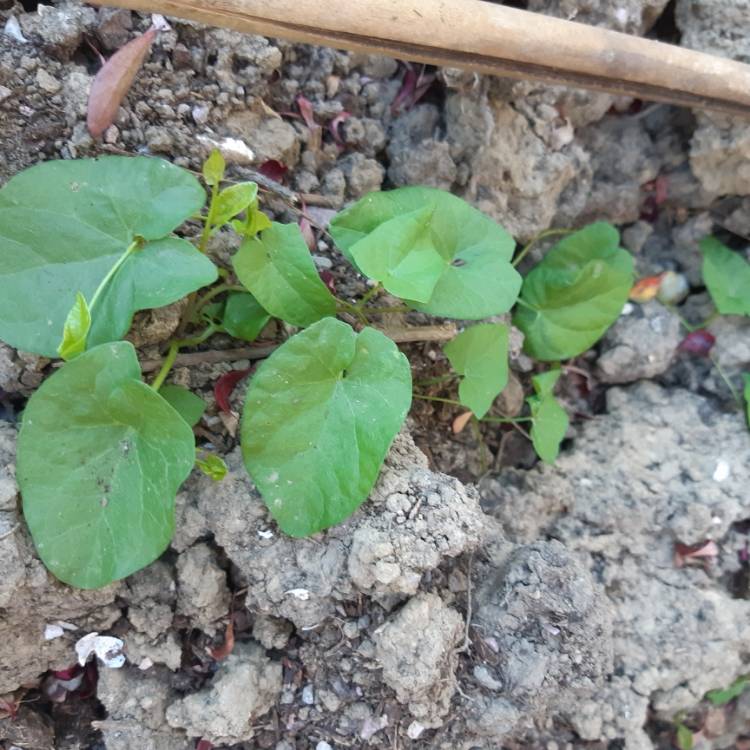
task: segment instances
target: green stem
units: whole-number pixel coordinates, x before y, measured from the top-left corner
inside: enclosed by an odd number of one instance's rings
[[[484,416],[481,421],[503,424],[516,424],[524,422],[530,422],[534,420],[530,417],[508,418],[500,418],[489,416]]]
[[[720,376],[730,391],[735,401],[742,407],[742,400],[739,393],[732,383],[730,379],[713,354],[714,353],[709,353],[709,358]]]
[[[463,407],[464,405],[457,401],[440,397],[433,396],[429,396],[421,394],[414,393],[413,396],[418,399],[437,402],[444,403],[456,406]]]
[[[382,289],[382,284],[378,281],[361,299],[355,306],[358,310],[362,310],[367,302],[369,301],[378,294],[379,294]]]
[[[242,286],[227,283],[223,283],[211,289],[202,296],[196,300],[191,313],[194,315],[199,312],[207,304],[213,299],[220,294],[228,291],[247,292],[247,290]]]
[[[208,212],[200,238],[198,247],[199,251],[205,254],[207,249],[207,245],[210,238],[213,227],[213,217],[215,209],[216,200],[218,195],[218,185],[214,184],[211,189],[211,195]]]
[[[548,229],[539,233],[526,244],[516,258],[513,260],[512,264],[515,268],[520,264],[536,243],[548,237],[569,234],[573,231],[572,230],[566,229]]]
[[[413,385],[420,386],[425,386],[445,382],[445,381],[454,379],[458,376],[454,373],[448,373],[443,375],[430,378],[422,380],[415,381]]]
[[[133,240],[100,283],[93,296],[89,304],[89,309],[92,313],[96,304],[107,286],[117,272],[122,266],[130,255],[142,248],[144,243],[143,239],[139,237]]]
[[[151,385],[152,389],[158,392],[175,363],[176,358],[180,348],[196,346],[202,343],[215,333],[220,330],[218,326],[211,324],[200,334],[194,337],[176,340],[170,343],[169,349],[160,369]]]

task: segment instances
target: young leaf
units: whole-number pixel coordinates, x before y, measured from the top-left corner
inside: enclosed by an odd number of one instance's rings
[[[243,182],[223,189],[217,196],[213,217],[213,224],[218,227],[222,226],[230,221],[235,216],[243,211],[248,210],[257,199],[258,185],[253,182]]]
[[[525,334],[524,347],[527,353],[539,360],[554,361],[571,358],[585,351],[597,341],[619,316],[628,297],[633,281],[633,261],[629,253],[619,248],[619,236],[615,228],[599,221],[563,238],[525,278],[513,323]]]
[[[43,162],[15,176],[0,191],[0,339],[19,349],[55,358],[65,323],[77,291],[90,301],[104,278],[137,237],[144,238],[143,247],[130,255],[105,287],[92,311],[92,324],[87,341],[89,347],[124,336],[137,310],[164,306],[217,279],[217,267],[187,241],[169,236],[172,230],[200,209],[206,194],[191,174],[162,160],[143,157],[104,156],[94,160],[58,161]]]
[[[246,238],[252,238],[261,232],[273,226],[271,220],[260,209],[255,206],[247,209],[245,220],[234,219],[230,223],[233,229],[239,234]]]
[[[746,688],[750,686],[750,677],[746,676],[742,676],[735,680],[728,688],[712,690],[706,693],[706,698],[715,706],[724,706],[742,694]]]
[[[693,732],[685,725],[679,722],[676,729],[676,739],[678,750],[693,750],[694,744]]]
[[[541,459],[547,463],[553,463],[557,457],[560,445],[565,436],[569,422],[567,413],[558,403],[554,397],[553,389],[562,371],[555,369],[532,377],[532,382],[536,395],[528,397],[526,402],[530,405],[532,420],[531,437],[534,448]]]
[[[233,259],[234,269],[240,281],[269,313],[295,326],[307,326],[327,316],[336,315],[336,302],[319,276],[297,224],[274,224],[258,237],[245,240]]]
[[[158,557],[169,544],[174,530],[174,499],[177,490],[194,466],[195,450],[192,430],[165,400],[141,381],[136,352],[129,342],[114,342],[96,347],[78,356],[44,382],[27,403],[18,440],[18,479],[23,499],[23,511],[39,556],[54,575],[66,583],[83,588],[99,588],[141,569]]]
[[[202,459],[196,459],[196,466],[208,477],[215,481],[221,481],[226,475],[228,471],[228,467],[222,458],[214,454],[209,453]]]
[[[128,92],[158,33],[157,29],[153,27],[141,35],[129,41],[108,60],[104,64],[97,74],[91,86],[88,103],[87,126],[90,133],[94,138],[99,137],[115,120],[120,105]]]
[[[464,376],[459,385],[459,397],[462,404],[471,410],[480,420],[491,407],[493,401],[506,385],[508,378],[508,328],[501,323],[473,325],[458,335],[443,348],[455,372]]]
[[[411,374],[408,362],[390,339],[370,327],[357,334],[348,325],[333,318],[325,318],[285,342],[263,363],[249,385],[241,428],[242,451],[247,470],[262,494],[269,509],[283,531],[300,538],[341,522],[357,509],[370,493],[390,444],[403,423],[411,403]]]
[[[223,328],[232,336],[249,342],[254,341],[272,317],[258,302],[252,294],[239,292],[228,295],[223,316]]]
[[[750,265],[740,253],[734,252],[712,237],[706,237],[700,243],[700,248],[703,253],[703,263],[702,270],[704,282],[719,313],[724,314],[750,315]]]
[[[213,149],[208,157],[203,164],[202,169],[202,173],[204,180],[209,187],[217,187],[224,177],[226,166],[225,160],[219,149]]]
[[[380,280],[388,291],[406,298],[415,309],[434,315],[464,319],[478,319],[505,312],[515,303],[521,284],[521,278],[510,263],[515,243],[505,230],[462,200],[446,192],[431,188],[407,187],[391,191],[371,193],[335,217],[330,224],[330,232],[342,252],[359,270]]]
[[[79,291],[76,295],[76,300],[67,317],[64,325],[62,341],[58,347],[58,352],[61,358],[67,361],[86,350],[86,339],[91,326],[91,317],[88,305],[84,296]]]
[[[165,399],[180,416],[192,427],[196,425],[201,419],[207,407],[206,402],[201,398],[186,388],[172,384],[165,384],[160,387],[158,392],[161,397]]]

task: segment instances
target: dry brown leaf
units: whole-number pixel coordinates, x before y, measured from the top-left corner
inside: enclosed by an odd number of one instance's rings
[[[95,138],[101,136],[114,122],[120,105],[128,92],[139,70],[147,56],[158,33],[157,28],[153,27],[143,34],[127,43],[108,60],[99,71],[92,84],[88,102],[87,125],[89,132]]]
[[[473,415],[473,412],[469,411],[461,414],[454,419],[452,425],[452,430],[454,434],[458,434],[463,431]]]
[[[210,649],[210,656],[217,661],[224,659],[232,653],[235,644],[234,631],[234,626],[232,614],[230,612],[229,620],[225,631],[224,642],[220,647]]]

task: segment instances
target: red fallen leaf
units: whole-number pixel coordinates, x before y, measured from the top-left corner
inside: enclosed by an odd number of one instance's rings
[[[270,159],[266,161],[259,167],[258,172],[270,179],[280,183],[283,182],[288,170],[287,166],[275,159]]]
[[[750,560],[750,546],[746,540],[744,548],[738,551],[738,559],[741,564],[747,564]]]
[[[336,295],[335,281],[335,277],[329,270],[323,269],[318,272],[319,276],[331,293],[331,294]]]
[[[424,74],[424,65],[418,75],[411,64],[406,63],[406,70],[402,85],[391,106],[391,110],[395,113],[402,110],[407,110],[413,107],[424,95],[435,80],[435,74]]]
[[[234,630],[234,624],[231,612],[225,632],[224,641],[222,645],[216,648],[209,649],[209,653],[214,660],[219,661],[225,658],[231,654],[235,645]]]
[[[158,33],[156,28],[152,27],[142,35],[128,42],[109,59],[98,72],[92,84],[88,101],[87,126],[90,133],[94,138],[101,136],[114,121],[120,105],[130,88],[136,75],[147,56]]]
[[[645,200],[641,208],[640,219],[647,222],[652,223],[658,218],[659,212],[655,197],[654,195],[648,195]]]
[[[213,750],[214,746],[212,743],[204,739],[199,739],[196,745],[196,750]]]
[[[719,552],[718,547],[714,541],[709,540],[698,544],[688,545],[677,542],[675,545],[675,555],[674,562],[676,567],[681,567],[687,564],[692,560],[712,559],[718,556]]]
[[[706,329],[698,329],[689,333],[679,344],[678,349],[680,351],[700,356],[708,356],[717,339]]]
[[[658,206],[666,202],[668,198],[668,178],[661,174],[654,182],[654,196],[656,205]]]
[[[229,399],[234,389],[239,382],[250,373],[251,368],[246,369],[232,370],[219,377],[214,386],[214,393],[216,402],[221,411],[228,413],[232,411]]]
[[[649,301],[655,298],[658,293],[661,282],[665,274],[663,273],[657,275],[645,277],[636,282],[629,294],[629,298],[634,301],[641,303]]]
[[[309,99],[308,99],[302,95],[298,95],[296,100],[301,115],[305,123],[311,131],[320,127],[315,120],[313,106]]]
[[[341,124],[351,117],[351,113],[344,111],[335,117],[329,124],[329,130],[338,146],[343,149],[345,145],[339,131]]]

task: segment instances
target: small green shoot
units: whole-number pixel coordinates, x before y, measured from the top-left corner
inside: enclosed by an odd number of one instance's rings
[[[704,281],[719,313],[727,315],[750,315],[750,265],[739,252],[734,252],[712,237],[708,237],[701,240],[700,247],[703,254],[702,272]]]
[[[57,350],[60,357],[66,361],[71,359],[86,350],[86,339],[91,326],[91,313],[85,298],[82,293],[76,292],[76,300],[67,317],[64,324],[62,340]]]
[[[750,687],[750,676],[741,676],[734,681],[729,687],[722,689],[718,689],[712,690],[706,693],[706,699],[715,706],[724,706],[742,694],[746,688]]]
[[[221,481],[226,475],[228,471],[228,467],[222,458],[214,454],[208,453],[202,458],[196,458],[196,467],[207,476],[214,481]]]
[[[526,399],[531,411],[532,421],[531,436],[534,448],[541,459],[547,463],[553,463],[558,456],[560,445],[565,436],[569,422],[568,414],[558,403],[554,397],[553,391],[561,373],[560,369],[555,369],[532,377],[532,384],[536,394]]]

